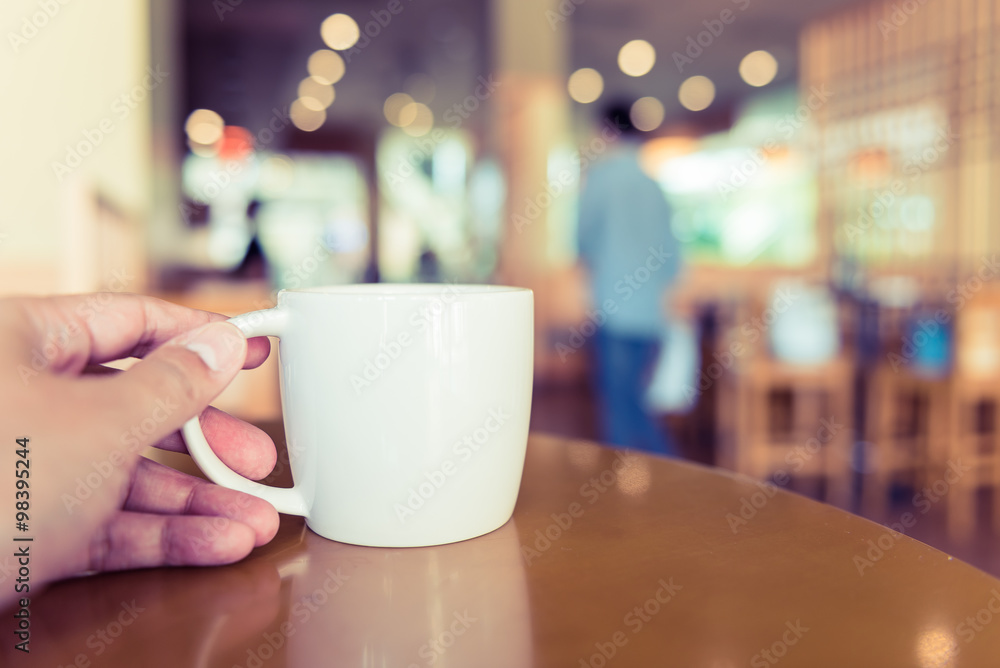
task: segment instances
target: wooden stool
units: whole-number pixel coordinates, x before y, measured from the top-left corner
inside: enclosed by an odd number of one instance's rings
[[[946,454],[942,445],[947,442],[949,419],[949,382],[945,379],[928,378],[912,372],[907,367],[897,368],[879,363],[869,377],[865,417],[865,437],[869,447],[865,452],[866,470],[861,487],[861,511],[865,517],[881,520],[885,518],[889,509],[890,484],[904,476],[916,490],[929,483],[940,473]]]
[[[956,364],[951,393],[951,426],[948,441],[948,463],[952,467],[948,484],[948,530],[951,539],[966,542],[971,538],[976,527],[976,494],[980,488],[986,486],[992,489],[994,531],[1000,531],[1000,428],[997,422],[1000,417],[1000,285],[988,284],[973,293],[958,311],[956,322]],[[959,464],[972,468],[958,476]],[[968,280],[966,284],[971,289],[973,284]]]
[[[953,427],[948,441],[949,453],[948,464],[952,466],[951,478],[966,467],[972,467],[953,482],[948,480],[948,523],[949,537],[966,543],[972,536],[976,527],[976,494],[980,488],[986,486],[993,490],[993,532],[1000,532],[1000,442],[1000,427],[996,424],[1000,413],[1000,380],[978,381],[967,380],[955,381],[951,404]]]
[[[823,286],[793,285],[784,311],[791,319],[783,323],[776,319],[750,317],[744,320],[759,330],[760,336],[754,337],[750,352],[737,361],[729,393],[732,398],[735,415],[730,457],[736,470],[757,478],[773,476],[777,482],[784,478],[817,477],[823,481],[825,499],[845,508],[851,505],[852,483],[851,453],[854,437],[854,356],[842,343],[845,313]],[[758,316],[772,310],[782,313],[777,307],[783,287],[765,297],[751,301],[746,310]],[[790,350],[788,344],[800,341],[798,329],[808,342],[827,341],[819,348]],[[793,363],[776,357],[784,349],[784,354],[800,360]]]
[[[848,357],[839,357],[827,363],[811,367],[791,365],[767,358],[756,358],[739,371],[740,394],[739,420],[741,424],[736,441],[736,467],[739,472],[761,479],[783,473],[791,477],[817,476],[824,481],[824,496],[829,503],[845,508],[851,506],[852,482],[851,454],[854,436],[853,418],[853,364]]]

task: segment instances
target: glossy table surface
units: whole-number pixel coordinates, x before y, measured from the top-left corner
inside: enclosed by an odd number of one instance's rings
[[[532,435],[518,504],[512,520],[490,535],[448,546],[402,549],[365,548],[331,542],[308,531],[300,518],[284,517],[277,539],[240,563],[221,568],[161,569],[86,577],[58,584],[32,600],[32,653],[13,653],[9,636],[0,649],[0,664],[51,666],[357,666],[362,667],[485,666],[776,666],[1000,666],[1000,597],[1000,581],[923,544],[834,508],[718,470],[615,450],[589,443]]]

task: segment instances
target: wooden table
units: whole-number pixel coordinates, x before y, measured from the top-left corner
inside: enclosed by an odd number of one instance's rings
[[[334,543],[305,530],[302,519],[285,516],[277,538],[239,564],[221,568],[161,569],[97,576],[59,583],[32,601],[32,654],[13,653],[7,631],[0,653],[0,664],[40,666],[295,666],[460,667],[747,666],[1000,666],[1000,597],[1000,581],[932,548],[840,510],[718,470],[534,434],[531,439],[520,498],[512,521],[492,534],[462,543],[429,548],[377,549]]]

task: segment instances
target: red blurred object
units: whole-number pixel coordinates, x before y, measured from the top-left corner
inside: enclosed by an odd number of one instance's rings
[[[880,182],[888,178],[892,171],[892,160],[885,148],[869,148],[855,153],[851,160],[851,168],[855,178],[864,182]]]
[[[237,161],[242,160],[249,156],[253,151],[253,139],[251,134],[247,129],[240,126],[230,126],[226,125],[223,130],[223,134],[218,144],[218,157],[223,160],[232,160]]]

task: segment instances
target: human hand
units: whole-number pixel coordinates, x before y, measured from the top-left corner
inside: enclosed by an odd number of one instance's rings
[[[272,440],[260,430],[212,408],[204,410],[241,369],[259,366],[271,348],[265,337],[248,340],[222,316],[136,295],[105,294],[0,300],[0,470],[0,514],[10,522],[7,532],[14,532],[15,484],[18,438],[29,437],[28,531],[22,535],[31,536],[31,591],[50,581],[86,572],[173,565],[211,565],[235,562],[276,535],[278,513],[265,501],[183,474],[141,456],[142,449],[149,445],[180,452],[186,451],[177,429],[199,412],[206,436],[224,463],[253,480],[268,475],[277,458]],[[101,363],[128,357],[144,358],[128,371],[99,374]],[[12,585],[0,588],[0,607],[17,596]]]

